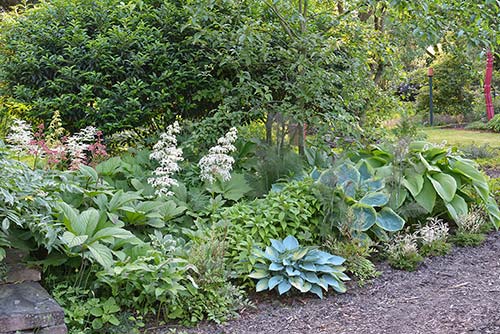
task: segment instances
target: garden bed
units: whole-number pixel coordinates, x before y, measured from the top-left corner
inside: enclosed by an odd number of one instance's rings
[[[500,333],[500,316],[498,312],[500,265],[498,254],[500,250],[500,234],[494,233],[489,236],[485,244],[477,248],[454,248],[450,255],[443,257],[427,258],[417,271],[412,273],[393,269],[383,262],[378,268],[384,273],[370,285],[360,288],[352,288],[344,295],[332,295],[323,300],[312,298],[298,298],[286,301],[278,299],[257,303],[256,311],[247,311],[238,319],[222,325],[204,324],[192,329],[178,329],[178,333],[216,334],[260,333],[258,334],[286,332],[290,334],[321,333],[355,333],[359,334],[378,333],[479,333]],[[156,330],[156,333],[169,333],[170,329]]]

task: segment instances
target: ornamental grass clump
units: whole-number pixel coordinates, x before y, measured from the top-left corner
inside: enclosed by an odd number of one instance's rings
[[[351,279],[344,273],[345,268],[341,266],[346,259],[317,249],[312,247],[301,247],[295,237],[290,235],[282,241],[271,239],[271,246],[266,247],[265,251],[256,248],[253,253],[257,262],[254,266],[254,271],[249,274],[250,278],[258,279],[256,286],[256,291],[272,290],[276,288],[281,295],[287,292],[293,287],[303,293],[311,292],[317,295],[318,297],[323,298],[323,289],[326,293],[331,286],[337,292],[342,293],[347,290],[343,282]]]
[[[154,177],[148,179],[148,183],[156,189],[156,194],[159,195],[172,196],[173,194],[171,187],[178,185],[178,181],[171,177],[172,175],[180,170],[179,162],[183,160],[182,153],[182,149],[177,147],[177,142],[176,135],[180,133],[181,129],[177,121],[173,125],[169,125],[166,132],[161,134],[160,139],[153,147],[153,151],[150,156],[150,159],[158,161],[159,165],[153,172]]]
[[[400,234],[394,237],[391,242],[389,242],[387,246],[386,251],[388,257],[388,261],[391,266],[395,268],[410,271],[414,271],[423,260],[423,257],[419,254],[418,249],[418,243],[417,245],[418,236],[415,234],[405,233],[407,234]]]
[[[442,256],[447,254],[451,249],[451,245],[447,241],[449,234],[449,229],[447,224],[441,219],[435,217],[433,218],[428,218],[428,223],[422,227],[417,231],[421,245],[420,249],[420,253],[424,256]]]
[[[237,138],[237,129],[233,127],[224,136],[219,138],[216,146],[211,147],[208,154],[200,159],[198,165],[200,168],[200,177],[202,181],[206,181],[212,184],[218,176],[224,181],[229,181],[231,178],[231,173],[235,159],[228,154],[235,151],[236,147],[233,145]]]

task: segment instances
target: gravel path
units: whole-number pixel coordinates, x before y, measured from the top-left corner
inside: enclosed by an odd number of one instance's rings
[[[393,334],[468,333],[477,334],[500,333],[500,233],[491,234],[483,246],[476,248],[455,248],[449,256],[427,259],[417,271],[412,273],[394,270],[382,263],[379,267],[384,273],[371,284],[361,288],[356,287],[341,295],[333,295],[323,300],[308,298],[295,298],[292,302],[284,303],[277,299],[257,304],[257,310],[245,313],[239,319],[231,321],[223,325],[205,324],[185,331],[189,333],[204,334],[269,334],[273,333],[298,334],[320,334],[324,333],[347,334]]]

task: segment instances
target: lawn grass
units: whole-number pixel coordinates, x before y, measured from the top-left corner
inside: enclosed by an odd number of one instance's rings
[[[468,146],[473,144],[479,146],[487,144],[493,148],[500,148],[500,134],[470,130],[455,129],[433,128],[426,128],[422,130],[427,134],[427,141],[439,144],[445,139],[448,145],[459,146]]]

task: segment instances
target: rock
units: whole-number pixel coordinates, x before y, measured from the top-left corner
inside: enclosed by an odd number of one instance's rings
[[[0,283],[19,283],[27,281],[41,281],[41,274],[39,270],[31,268],[27,268],[26,266],[22,264],[28,253],[19,250],[13,249],[8,249],[4,262],[7,268],[7,273],[5,277],[0,278]]]
[[[64,314],[63,310],[37,282],[25,282],[20,284],[8,284],[0,285],[0,334],[9,334],[19,332],[23,334],[33,333],[60,334],[68,333],[64,324]]]

